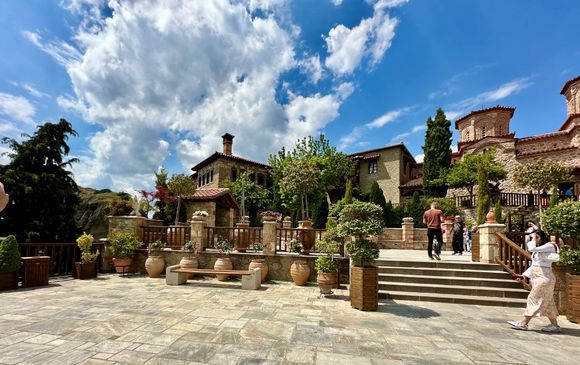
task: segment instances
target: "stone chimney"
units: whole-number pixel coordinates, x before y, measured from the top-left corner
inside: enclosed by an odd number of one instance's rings
[[[232,155],[232,148],[234,136],[228,133],[227,133],[222,136],[223,144],[223,153],[226,155]]]
[[[561,92],[566,98],[567,109],[567,113],[568,117],[575,114],[580,114],[580,76],[575,78],[568,81],[564,86]]]

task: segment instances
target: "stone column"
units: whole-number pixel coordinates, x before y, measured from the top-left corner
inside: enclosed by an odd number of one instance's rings
[[[148,224],[148,220],[146,217],[136,216],[108,216],[108,220],[109,224],[108,233],[109,236],[117,232],[123,232],[132,233],[136,235],[140,241],[143,237],[142,236],[141,227]]]
[[[241,223],[236,223],[236,227],[238,228],[242,228],[242,230],[233,231],[235,235],[236,231],[238,235],[238,239],[236,240],[238,244],[235,248],[237,252],[240,252],[244,253],[248,249],[249,243],[249,239],[250,235],[249,230],[246,229],[249,228],[249,218],[248,221],[240,222]],[[245,230],[243,229],[246,228]]]
[[[276,249],[276,245],[277,221],[263,221],[263,233],[264,255],[275,255]]]
[[[192,217],[191,224],[191,240],[197,243],[197,251],[198,253],[204,250],[207,246],[205,230],[206,223],[205,222],[205,217]]]
[[[404,249],[408,249],[412,250],[414,245],[414,221],[412,217],[405,217],[403,218],[402,227],[402,248]]]
[[[498,232],[503,232],[505,228],[505,224],[491,223],[486,223],[478,226],[479,235],[480,253],[480,262],[485,263],[495,263],[495,257],[499,255],[499,239],[495,233]]]
[[[442,229],[444,230],[443,239],[442,251],[446,250],[450,250],[452,248],[453,230],[453,222],[451,221],[444,221],[442,224]]]
[[[288,229],[292,228],[292,221],[291,217],[287,216],[288,217],[285,217],[282,223],[282,228]]]

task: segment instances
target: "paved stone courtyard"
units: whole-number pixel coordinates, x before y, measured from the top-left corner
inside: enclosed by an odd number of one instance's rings
[[[244,291],[208,280],[177,287],[166,287],[164,280],[137,276],[122,278],[115,275],[101,275],[98,280],[83,281],[68,279],[53,279],[49,287],[0,293],[0,364],[9,364],[310,364],[356,365],[361,364],[577,364],[580,357],[580,326],[561,319],[564,334],[546,335],[537,331],[546,322],[543,318],[532,323],[532,332],[511,331],[504,321],[520,317],[521,309],[415,302],[383,302],[378,312],[361,312],[351,309],[344,290],[339,291],[336,298],[319,298],[317,286],[297,287],[287,283],[271,283],[259,291]]]

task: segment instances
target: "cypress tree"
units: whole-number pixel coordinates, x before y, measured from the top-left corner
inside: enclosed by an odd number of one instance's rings
[[[353,196],[352,185],[350,179],[348,179],[346,183],[346,189],[344,199],[345,204],[352,204],[353,200]]]
[[[558,205],[559,201],[558,186],[556,185],[555,184],[552,188],[549,206],[552,207],[554,207]]]
[[[430,116],[427,121],[427,129],[423,149],[425,155],[423,169],[423,183],[426,195],[433,197],[446,197],[447,188],[444,176],[445,172],[451,165],[451,149],[452,133],[450,129],[451,123],[446,117],[443,110],[439,107],[434,120]]]
[[[380,187],[376,181],[374,181],[371,186],[369,198],[369,202],[377,205],[381,207],[383,219],[385,226],[387,225],[388,216],[387,215],[387,202],[384,196],[383,190]]]
[[[477,167],[477,180],[478,184],[477,199],[477,218],[478,224],[483,224],[486,220],[486,216],[490,208],[491,202],[488,179],[487,171],[482,161],[479,161]]]

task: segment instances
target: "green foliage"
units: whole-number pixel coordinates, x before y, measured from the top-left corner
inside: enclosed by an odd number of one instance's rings
[[[109,240],[111,247],[113,257],[119,259],[132,258],[134,255],[137,249],[141,248],[142,244],[138,239],[136,235],[132,233],[124,232],[117,232],[110,237]]]
[[[197,243],[197,242],[190,240],[191,241],[187,241],[182,248],[183,251],[189,253],[194,253],[196,250],[198,244]]]
[[[488,181],[487,170],[484,163],[480,160],[477,164],[477,183],[478,187],[477,196],[477,224],[483,224],[486,220],[486,216],[489,211],[491,204],[491,200]]]
[[[299,241],[295,239],[291,239],[288,244],[289,244],[291,252],[296,253],[300,253],[302,248],[301,244]]]
[[[73,129],[71,124],[62,118],[56,124],[48,123],[41,125],[33,135],[23,135],[28,138],[21,142],[8,138],[3,138],[2,143],[7,144],[12,152],[7,155],[12,159],[7,165],[0,165],[0,179],[4,184],[6,192],[10,194],[11,202],[3,213],[3,221],[0,227],[0,235],[14,234],[20,241],[33,242],[71,242],[79,234],[74,214],[79,203],[78,194],[79,190],[70,171],[70,167],[77,159],[64,160],[70,150],[67,140],[71,136],[77,136],[77,132]]]
[[[353,242],[347,242],[346,249],[350,256],[355,266],[364,267],[373,265],[375,259],[379,258],[379,248],[378,243],[368,240],[362,239],[358,239]]]
[[[92,234],[83,233],[83,235],[79,236],[76,241],[79,248],[81,252],[81,263],[91,263],[95,261],[99,254],[98,249],[96,253],[91,253],[92,249],[94,238]]]
[[[397,211],[390,200],[386,204],[385,208],[383,210],[383,216],[385,223],[385,227],[393,228],[394,227],[400,227],[401,223],[402,217],[399,217],[399,215]]]
[[[345,237],[339,233],[338,228],[333,228],[326,231],[321,240],[316,241],[316,248],[319,252],[327,255],[331,255],[339,252],[341,245],[344,243]]]
[[[113,216],[122,216],[129,215],[132,211],[133,209],[130,201],[128,200],[124,200],[118,199],[120,200],[113,200],[109,202],[108,207],[109,214]]]
[[[222,185],[224,188],[229,188],[233,196],[240,206],[244,208],[244,212],[241,212],[242,217],[243,215],[257,216],[258,211],[266,209],[268,204],[270,194],[268,190],[259,185],[255,182],[250,180],[247,172],[240,174],[235,182],[229,180],[225,180]]]
[[[574,201],[566,201],[568,202],[563,202],[553,207],[549,207],[542,215],[543,229],[547,231],[548,233],[562,237],[569,237],[577,239],[580,238],[580,202]]]
[[[326,226],[328,214],[328,204],[326,199],[319,197],[320,198],[315,200],[315,203],[311,204],[312,208],[312,224],[313,228],[323,228]]]
[[[416,227],[421,228],[426,226],[423,222],[423,215],[425,208],[424,202],[420,200],[419,192],[414,192],[411,202],[406,204],[403,208],[403,217],[412,217],[414,221]],[[401,225],[401,221],[399,221],[399,226]]]
[[[317,189],[320,182],[321,172],[313,159],[305,157],[297,159],[286,165],[283,171],[283,176],[280,182],[281,191],[285,194],[300,197],[302,217],[303,220],[309,218],[309,211],[307,195]]]
[[[149,251],[158,251],[162,250],[165,246],[165,242],[164,244],[161,240],[157,240],[151,243],[150,243],[148,247]]]
[[[327,231],[332,230],[330,229],[334,229],[337,227],[337,223],[336,216],[329,216],[327,220],[326,227],[325,227]]]
[[[339,200],[332,205],[329,210],[329,216],[336,217],[338,218],[340,215],[340,213],[345,206],[347,205],[344,199],[340,199],[342,200]]]
[[[18,270],[22,264],[21,257],[18,248],[18,244],[15,236],[11,235],[0,242],[0,273],[4,273],[13,272]]]
[[[177,207],[175,221],[175,225],[177,225],[179,221],[180,215],[181,199],[185,196],[194,194],[196,186],[194,181],[190,176],[180,173],[182,174],[174,174],[168,182],[167,185],[169,192],[177,196]]]
[[[352,204],[353,202],[353,193],[352,184],[349,178],[346,182],[346,187],[345,194],[343,199],[345,204]]]
[[[233,248],[229,240],[225,239],[222,239],[216,243],[215,247],[222,253],[229,254],[233,249]]]
[[[319,273],[331,273],[336,272],[337,269],[334,260],[326,256],[318,256],[315,262],[315,270]]]
[[[559,204],[559,197],[558,186],[556,185],[555,184],[552,188],[549,206],[552,207],[553,207]]]
[[[265,246],[265,244],[258,242],[256,242],[252,244],[251,247],[254,251],[261,252],[264,250]]]
[[[498,199],[495,204],[494,209],[495,218],[497,222],[502,224],[505,223],[505,220],[503,216],[503,212],[500,201]]]
[[[481,154],[470,154],[465,156],[463,160],[457,162],[449,171],[446,177],[449,186],[455,188],[465,188],[469,191],[469,195],[473,195],[473,187],[478,184],[477,175],[478,177],[478,164],[481,163],[486,170],[488,181],[498,182],[505,179],[507,176],[507,172],[501,163],[495,159],[495,149],[490,149]]]
[[[562,247],[560,254],[560,263],[568,267],[570,271],[570,273],[576,275],[580,275],[580,248]]]
[[[451,123],[446,117],[443,109],[438,109],[434,120],[430,116],[427,121],[427,129],[423,149],[425,154],[423,168],[423,179],[426,195],[436,197],[445,197],[447,189],[444,177],[446,170],[451,166],[451,149],[452,133],[450,129]]]
[[[423,210],[429,210],[432,202],[437,202],[445,217],[449,217],[454,216],[459,214],[459,211],[453,199],[445,198],[428,198],[424,200]],[[421,217],[422,220],[422,214]]]
[[[383,223],[382,218],[382,211],[380,207],[374,204],[365,202],[355,201],[351,204],[346,205],[340,214],[338,232],[344,236],[354,236],[363,239],[369,235],[380,235],[382,232]]]
[[[514,181],[521,187],[527,187],[535,190],[539,193],[543,190],[547,190],[560,183],[570,179],[571,170],[570,169],[550,160],[539,160],[533,163],[521,166],[516,172],[514,176]]]
[[[371,185],[370,193],[369,198],[369,202],[378,206],[382,208],[383,222],[385,226],[388,219],[386,214],[388,214],[387,209],[387,202],[384,196],[383,191],[378,184],[376,180]]]

